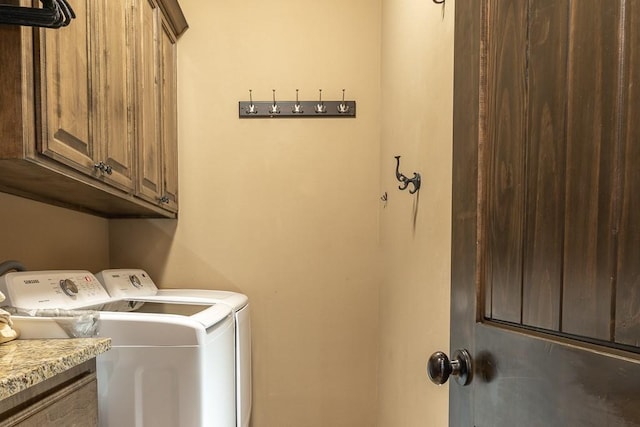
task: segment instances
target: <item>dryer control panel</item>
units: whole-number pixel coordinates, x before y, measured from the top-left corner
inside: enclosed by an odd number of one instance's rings
[[[97,279],[101,282],[111,297],[116,298],[132,298],[156,295],[158,289],[154,282],[144,270],[138,269],[111,269],[109,270],[104,270],[96,274]]]
[[[43,309],[58,308],[63,309],[98,308],[112,298],[94,275],[88,271],[78,270],[71,271],[36,271],[10,272],[0,277],[0,290],[8,299],[2,304],[25,309]]]

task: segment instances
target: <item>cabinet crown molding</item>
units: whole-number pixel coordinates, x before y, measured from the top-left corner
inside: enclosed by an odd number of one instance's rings
[[[163,11],[172,30],[178,39],[188,28],[188,24],[185,16],[177,0],[158,0],[158,4]]]

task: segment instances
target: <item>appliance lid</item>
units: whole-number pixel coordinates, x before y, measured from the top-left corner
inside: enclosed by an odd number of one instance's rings
[[[168,302],[151,302],[127,299],[125,300],[130,307],[134,307],[131,311],[139,313],[167,314],[187,316],[191,316],[208,309],[216,304],[191,304]]]
[[[180,319],[189,319],[200,323],[204,328],[208,328],[232,316],[232,312],[230,308],[222,304],[208,303],[201,303],[197,304],[178,302],[151,302],[135,299],[122,299],[124,300],[113,301],[105,305],[101,311],[101,318],[106,318],[120,315],[126,317],[133,319],[142,316],[148,316],[148,321],[163,322],[174,322]]]
[[[201,289],[158,289],[155,295],[140,297],[136,297],[141,300],[150,301],[168,301],[198,303],[215,303],[224,304],[231,307],[234,311],[238,311],[248,304],[248,297],[240,293],[228,291]]]
[[[118,299],[134,299],[159,302],[166,301],[193,303],[218,303],[228,305],[235,311],[240,310],[248,304],[248,297],[240,293],[220,290],[187,288],[183,287],[172,289],[158,288],[147,272],[141,269],[109,269],[98,272],[95,276],[103,285],[111,297]]]

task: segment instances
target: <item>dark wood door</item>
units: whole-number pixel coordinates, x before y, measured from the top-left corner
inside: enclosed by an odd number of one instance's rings
[[[473,379],[468,386],[451,383],[450,425],[463,427],[564,426],[640,426],[640,0],[456,0],[455,8],[454,159],[451,330],[451,351],[467,348],[473,359]]]

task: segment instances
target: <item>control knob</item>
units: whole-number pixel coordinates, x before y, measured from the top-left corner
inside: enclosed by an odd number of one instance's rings
[[[136,288],[138,289],[142,287],[142,284],[139,278],[134,274],[135,275],[130,275],[129,278],[130,283]]]
[[[71,297],[75,297],[78,293],[79,291],[77,285],[70,279],[63,279],[65,280],[60,280],[59,285],[62,290],[67,296]]]

